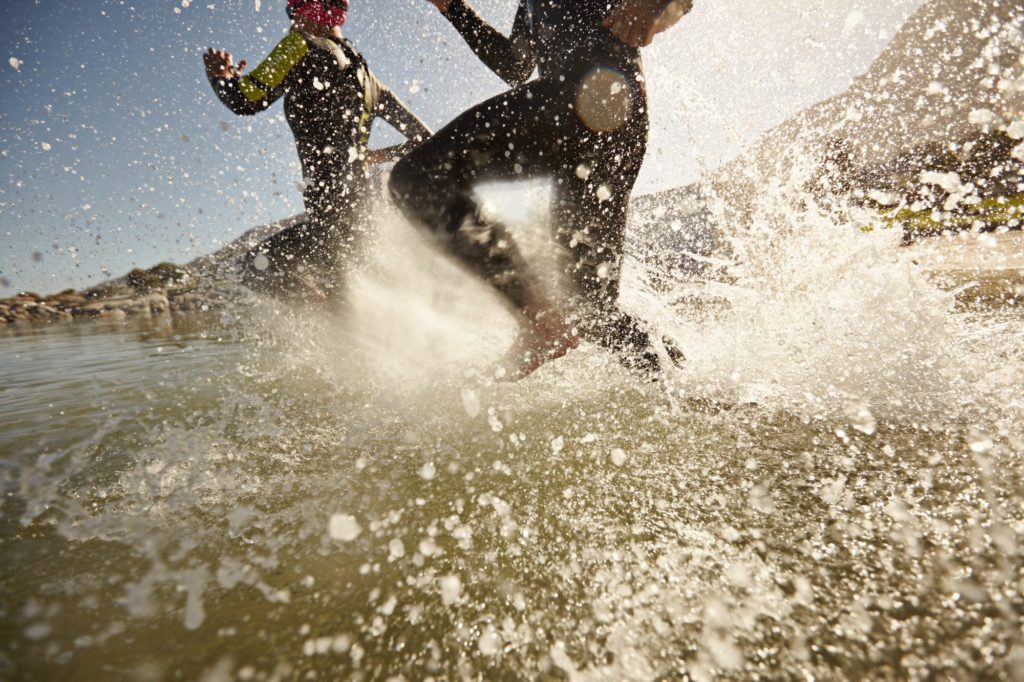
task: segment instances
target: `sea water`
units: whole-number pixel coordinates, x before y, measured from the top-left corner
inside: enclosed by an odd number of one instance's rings
[[[600,349],[587,345],[517,383],[494,383],[489,372],[514,334],[514,321],[492,294],[387,217],[375,249],[382,256],[350,278],[350,295],[336,308],[292,306],[269,300],[235,300],[207,314],[8,328],[0,333],[0,483],[3,493],[0,533],[0,675],[6,679],[282,680],[301,679],[660,679],[1022,677],[1024,669],[1021,635],[1024,456],[1022,313],[1016,299],[965,310],[886,232],[871,234],[769,202],[747,222],[723,234],[717,277],[698,282],[684,273],[653,278],[644,268],[644,244],[631,242],[623,302],[683,343],[688,363],[657,386],[639,382]],[[539,258],[547,247],[543,232],[528,219],[516,227]]]

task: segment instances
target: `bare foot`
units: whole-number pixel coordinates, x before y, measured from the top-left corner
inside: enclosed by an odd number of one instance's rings
[[[295,281],[295,294],[298,299],[306,304],[319,306],[327,304],[330,300],[328,293],[323,288],[316,278],[307,273],[301,273],[296,276]]]
[[[496,377],[498,381],[517,381],[529,375],[545,363],[560,357],[579,346],[580,340],[571,327],[560,314],[551,309],[537,315],[520,333],[501,363]]]

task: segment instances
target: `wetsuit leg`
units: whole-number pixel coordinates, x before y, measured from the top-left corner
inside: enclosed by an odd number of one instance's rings
[[[618,308],[619,286],[630,195],[646,152],[647,130],[646,102],[642,86],[635,84],[628,105],[631,114],[616,128],[613,120],[608,130],[595,131],[583,121],[594,121],[586,116],[578,97],[576,111],[580,112],[573,136],[564,146],[562,167],[554,180],[553,223],[556,240],[563,249],[565,271],[577,303],[578,317],[574,322],[583,337],[613,351],[624,365],[634,370],[657,373],[660,364],[645,324]]]
[[[369,185],[361,171],[348,168],[348,174],[360,173],[359,177],[343,174],[343,169],[328,169],[326,174],[307,180],[304,198],[310,229],[305,246],[305,262],[316,270],[319,276],[328,279],[335,275],[339,277],[362,258],[361,248],[366,206],[370,193]]]
[[[293,292],[295,285],[293,273],[298,264],[302,262],[304,246],[309,240],[310,226],[307,221],[303,221],[280,231],[262,241],[243,256],[242,273],[243,283],[252,290],[273,294],[285,294]]]
[[[483,215],[471,191],[478,181],[552,176],[555,180],[554,219],[556,239],[569,253],[567,270],[581,311],[575,320],[582,335],[616,352],[624,365],[644,371],[658,371],[658,360],[643,324],[617,309],[618,287],[629,197],[645,152],[647,130],[646,103],[641,85],[620,77],[616,82],[632,94],[617,116],[606,117],[604,103],[581,112],[580,80],[536,80],[487,101],[462,114],[396,165],[389,184],[393,199],[410,220],[436,234],[456,257],[492,284],[520,309],[526,290],[534,282],[505,226]]]
[[[543,81],[533,81],[484,102],[465,112],[396,164],[391,175],[389,187],[394,200],[411,221],[435,234],[455,257],[486,280],[518,308],[522,308],[533,280],[510,233],[502,223],[484,214],[473,194],[473,187],[481,181],[519,179],[551,175],[557,169],[559,140],[568,109],[557,98],[557,86]]]
[[[350,266],[358,255],[360,224],[360,201],[367,192],[354,190],[363,184],[330,172],[329,166],[315,178],[308,178],[304,194],[306,220],[283,230],[266,239],[245,255],[243,261],[243,281],[252,288],[274,294],[301,294],[313,283],[328,290],[342,286],[343,270]]]

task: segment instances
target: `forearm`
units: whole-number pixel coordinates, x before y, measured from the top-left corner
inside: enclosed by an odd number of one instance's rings
[[[284,93],[283,84],[289,73],[308,53],[308,46],[303,36],[293,31],[280,41],[262,63],[248,75],[241,75],[241,69],[230,66],[230,55],[227,56],[229,68],[216,75],[208,72],[208,78],[219,99],[236,114],[251,115],[266,109]],[[244,67],[244,60],[240,65]]]
[[[416,148],[421,142],[410,140],[404,143],[376,150],[370,153],[375,153],[378,157],[375,162],[382,163],[397,161],[404,157]]]
[[[533,60],[524,40],[515,35],[508,37],[503,35],[476,13],[466,0],[453,0],[446,15],[449,20],[474,52],[492,71],[509,84],[516,85],[526,81],[533,70]]]
[[[380,113],[382,118],[393,127],[400,132],[411,142],[416,144],[428,138],[432,133],[425,123],[420,119],[386,87],[381,93],[380,106]]]
[[[253,115],[265,109],[267,104],[262,98],[250,99],[244,94],[242,84],[243,77],[232,77],[228,78],[217,77],[208,79],[219,100],[229,109],[237,115]]]

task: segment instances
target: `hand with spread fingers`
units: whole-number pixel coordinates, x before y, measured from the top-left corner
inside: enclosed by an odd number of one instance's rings
[[[651,43],[655,35],[668,29],[692,9],[692,0],[622,0],[603,22],[622,43],[632,47],[646,46]]]
[[[243,59],[236,66],[233,62],[232,55],[226,51],[209,48],[203,56],[204,65],[206,70],[207,77],[212,80],[218,78],[229,79],[241,76],[247,65],[247,61]]]
[[[401,158],[406,150],[404,145],[396,145],[377,149],[368,149],[365,154],[366,162],[372,165],[393,162]]]

